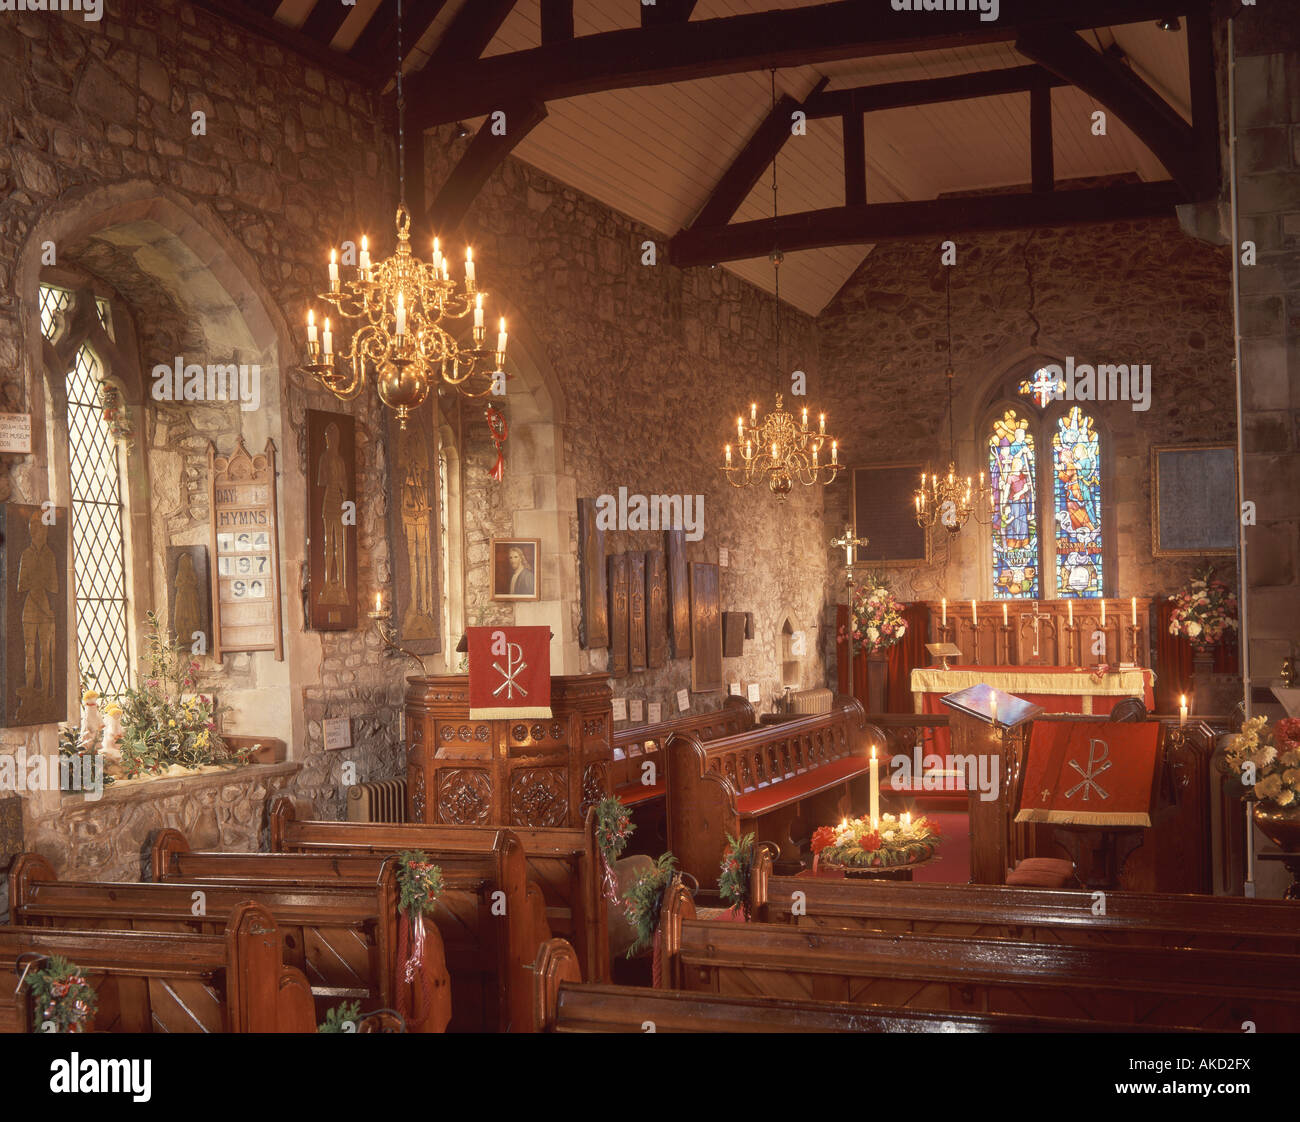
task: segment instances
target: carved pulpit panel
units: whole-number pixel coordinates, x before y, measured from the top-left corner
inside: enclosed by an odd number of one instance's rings
[[[11,727],[51,723],[67,719],[68,636],[67,609],[70,582],[66,508],[11,503],[0,506],[0,531],[5,545],[0,552],[0,625],[4,628],[0,681],[0,725]]]
[[[692,647],[689,580],[685,549],[684,529],[665,531],[667,554],[667,578],[669,602],[669,627],[673,658],[691,657]]]
[[[319,630],[350,630],[357,625],[357,538],[355,420],[350,415],[307,410],[307,486],[309,553],[308,627]]]
[[[218,455],[214,444],[209,443],[210,555],[216,562],[216,578],[212,583],[213,656],[219,663],[225,651],[274,651],[277,661],[283,658],[280,600],[278,530],[276,487],[276,451],[269,439],[264,452],[253,457],[247,450],[241,437],[230,455]]]
[[[630,623],[629,569],[627,555],[617,554],[608,558],[609,617],[610,631],[610,662],[609,671],[612,677],[625,677],[629,673],[630,661],[629,641]]]
[[[668,656],[668,600],[667,570],[663,550],[649,550],[645,554],[647,601],[647,661],[650,669],[664,666]]]
[[[647,654],[647,608],[645,555],[639,551],[627,554],[629,583],[629,665],[631,670],[641,670],[646,668]]]
[[[609,627],[607,577],[605,554],[604,531],[598,526],[595,499],[579,498],[578,503],[578,536],[581,612],[580,642],[588,650],[609,646]]]

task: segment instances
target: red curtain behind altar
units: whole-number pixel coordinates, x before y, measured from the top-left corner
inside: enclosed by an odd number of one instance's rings
[[[925,647],[929,629],[930,609],[924,602],[905,604],[903,618],[908,627],[903,638],[886,652],[885,713],[912,713],[914,708],[911,686],[911,671],[917,667],[927,665],[928,657]],[[837,605],[836,618],[838,692],[845,694],[849,693],[847,675],[847,634],[848,610],[846,605]],[[867,707],[868,695],[868,656],[854,652],[854,695]]]
[[[1180,695],[1192,694],[1193,650],[1191,642],[1185,636],[1169,634],[1169,625],[1175,605],[1170,599],[1162,599],[1155,602],[1156,625],[1155,629],[1157,678],[1156,687],[1156,711],[1162,713],[1174,713],[1178,711]],[[1239,672],[1238,652],[1235,646],[1224,643],[1215,648],[1213,659],[1213,671],[1217,673],[1234,674]]]

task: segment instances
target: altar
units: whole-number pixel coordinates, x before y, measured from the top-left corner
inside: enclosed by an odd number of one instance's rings
[[[1154,708],[1154,672],[1146,668],[1090,668],[1063,666],[956,666],[949,668],[917,668],[912,671],[911,682],[915,712],[923,714],[946,712],[939,703],[941,697],[981,683],[1041,706],[1046,713],[1072,713],[1088,715],[1106,715],[1122,697],[1140,697],[1150,713]]]

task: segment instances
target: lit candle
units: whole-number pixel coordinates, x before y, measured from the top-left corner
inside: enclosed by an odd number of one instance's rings
[[[1180,695],[1180,706],[1179,710],[1180,726],[1186,724],[1188,713],[1188,709],[1187,700],[1185,695]]]
[[[433,242],[432,261],[434,270],[437,275],[443,273],[443,256],[440,249],[440,241],[438,237],[434,237]]]
[[[328,268],[330,288],[331,291],[338,291],[339,287],[339,275],[336,251],[331,248],[330,255],[330,259]]]
[[[365,278],[369,280],[369,272],[371,264],[367,237],[363,235],[361,241],[361,247],[359,255],[359,269]]]
[[[1106,624],[1106,601],[1102,598],[1101,605],[1101,626],[1104,628]]]
[[[404,294],[399,290],[396,301],[395,322],[395,331],[397,336],[403,336],[406,332],[406,310],[404,300]]]
[[[745,458],[748,462],[752,457],[752,450],[751,441],[746,440],[745,445]]]
[[[314,345],[318,342],[318,338],[317,329],[314,318],[314,311],[309,309],[307,316],[307,334],[309,344]]]
[[[802,410],[802,427],[806,430],[808,423],[808,409],[805,405]]]
[[[481,293],[475,295],[474,329],[482,329],[484,325],[483,297]]]
[[[874,743],[871,747],[870,764],[870,785],[869,789],[870,807],[870,814],[874,823],[879,818],[879,784],[877,750]]]
[[[821,413],[819,419],[819,433],[824,436],[825,433],[825,414]]]
[[[1132,626],[1136,628],[1138,625],[1138,613],[1136,597],[1132,597],[1131,601],[1132,613]]]
[[[332,355],[332,335],[329,317],[325,317],[323,323],[322,346],[324,352],[327,356]]]
[[[1003,623],[1004,627],[1008,626],[1008,606],[1005,600],[1002,604]]]
[[[500,317],[497,344],[497,353],[504,356],[507,346],[507,339],[506,322],[504,317]]]
[[[771,453],[772,459],[775,463],[778,457],[777,450],[777,443],[773,441],[771,448]]]
[[[976,599],[972,599],[971,603],[972,609],[972,622],[974,626],[978,626],[977,603]]]
[[[819,461],[820,443],[815,443],[813,446],[813,462],[814,468],[819,468]]]
[[[947,626],[947,621],[946,598],[943,598],[941,602],[942,620],[942,625]]]
[[[838,460],[837,441],[833,439],[832,444],[832,464],[837,464]]]
[[[737,427],[738,443],[744,439],[744,431],[743,418],[738,416]]]
[[[751,403],[751,424],[756,423],[756,403]]]
[[[471,247],[467,247],[466,252],[465,278],[467,288],[473,289],[475,283],[475,266],[473,260]]]
[[[911,827],[911,816],[910,812],[903,812],[901,816],[901,822],[904,827]]]
[[[1074,627],[1073,608],[1073,600],[1067,600],[1068,618],[1068,623],[1070,627]]]
[[[730,468],[732,459],[731,446],[730,444],[725,444],[725,453],[726,465]]]
[[[377,591],[375,595],[375,610],[377,614],[382,611],[382,600],[381,593]]]

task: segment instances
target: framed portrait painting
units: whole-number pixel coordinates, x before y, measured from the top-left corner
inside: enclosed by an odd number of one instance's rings
[[[540,539],[508,538],[492,538],[491,543],[492,585],[492,599],[496,601],[523,601],[540,599],[539,561],[540,557]]]

